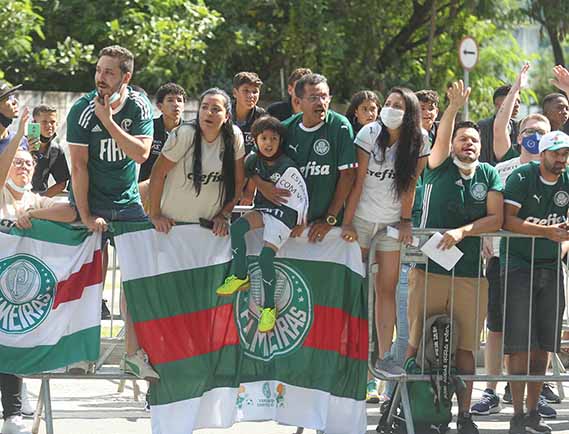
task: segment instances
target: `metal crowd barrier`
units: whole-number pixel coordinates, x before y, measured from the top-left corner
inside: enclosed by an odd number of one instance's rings
[[[386,233],[385,230],[375,235],[371,242],[367,262],[369,296],[368,300],[369,318],[369,351],[368,366],[372,375],[379,380],[399,382],[392,400],[388,423],[392,422],[394,418],[404,421],[408,434],[415,434],[407,383],[415,381],[429,381],[430,377],[423,369],[419,375],[404,374],[394,377],[384,375],[376,366],[378,344],[375,329],[375,274],[379,272],[375,257],[376,248],[379,238]],[[488,375],[480,370],[477,365],[479,349],[474,350],[475,373],[471,375],[460,374],[456,376],[468,381],[499,381],[503,382],[518,381],[557,382],[560,398],[564,400],[563,382],[569,381],[569,377],[558,355],[563,346],[569,346],[569,341],[562,340],[561,345],[551,356],[551,373],[543,375],[530,375],[530,356],[528,360],[525,375]],[[479,275],[477,288],[476,325],[480,319],[479,305],[480,299],[481,279],[486,279],[482,252],[483,238],[505,237],[506,241],[506,252],[504,288],[502,312],[502,345],[500,357],[500,365],[504,371],[504,354],[507,296],[508,298],[508,274],[509,264],[508,257],[511,238],[528,238],[532,240],[531,263],[534,263],[536,237],[502,231],[478,235],[480,239]],[[423,340],[426,332],[424,326],[427,319],[427,305],[429,261],[420,248],[434,232],[444,233],[447,229],[413,229],[413,235],[420,238],[419,247],[401,245],[400,267],[404,264],[425,264],[425,279],[422,322],[423,326],[422,333]],[[569,328],[569,321],[567,299],[569,255],[567,255],[562,265],[558,264],[557,277],[563,273],[564,289],[566,304],[562,317],[556,313],[556,330],[562,321],[561,333]],[[454,267],[451,271],[451,295],[450,306],[447,312],[451,321],[450,348],[452,348],[454,317],[455,279]],[[558,277],[556,286],[557,298],[556,312],[559,312],[559,294],[561,281]],[[533,294],[533,279],[534,269],[533,264],[530,270],[530,299]],[[404,418],[399,417],[395,413],[399,405],[403,407]],[[530,309],[527,321],[531,324],[533,309],[530,303]],[[531,327],[527,339],[527,349],[531,347]],[[425,366],[424,351],[420,366]],[[486,326],[484,326],[480,338],[485,335]],[[499,256],[499,252],[494,252],[494,256]],[[481,340],[481,348],[486,343]]]

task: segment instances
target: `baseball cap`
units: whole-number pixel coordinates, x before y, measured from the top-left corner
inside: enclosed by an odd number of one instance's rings
[[[542,136],[539,142],[539,153],[546,151],[555,151],[564,148],[569,148],[569,135],[568,135],[561,131],[552,131]]]
[[[19,84],[15,86],[11,85],[8,81],[0,80],[0,100],[4,99],[5,98],[14,93],[24,85],[20,84]]]

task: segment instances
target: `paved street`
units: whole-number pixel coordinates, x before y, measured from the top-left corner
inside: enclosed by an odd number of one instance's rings
[[[52,380],[52,401],[55,420],[55,434],[151,434],[150,415],[144,411],[143,396],[139,402],[133,400],[132,382],[128,382],[123,393],[117,393],[118,381],[88,380]],[[200,434],[293,434],[296,428],[281,426],[268,421],[262,423],[240,423],[227,430],[209,429],[196,431]],[[512,412],[511,406],[506,406],[502,413],[489,417],[479,417],[476,421],[483,434],[507,433]],[[558,418],[549,422],[555,432],[569,433],[569,403],[557,404]],[[379,415],[377,406],[368,405],[368,434],[374,434]],[[40,386],[40,380],[26,380],[31,397],[35,402]],[[475,397],[479,397],[482,390],[482,384],[476,384]],[[144,382],[137,382],[144,393],[146,387]],[[315,434],[315,430],[306,430],[306,434]],[[565,387],[566,393],[569,397],[569,387]],[[45,434],[43,423],[40,433]]]

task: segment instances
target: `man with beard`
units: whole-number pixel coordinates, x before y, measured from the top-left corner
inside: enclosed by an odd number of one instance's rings
[[[141,204],[137,180],[136,164],[142,164],[148,157],[153,136],[153,109],[146,96],[128,86],[134,71],[134,56],[128,49],[118,46],[110,46],[100,50],[95,75],[96,89],[83,96],[73,104],[67,118],[67,139],[69,144],[72,166],[72,189],[69,202],[75,207],[82,222],[90,231],[106,231],[108,221],[145,221],[146,216]],[[130,317],[125,312],[126,334],[125,340],[126,354],[122,364],[124,370],[141,378],[158,379],[158,375],[147,362],[146,354],[138,346],[134,326]],[[103,269],[106,270],[108,256],[104,248]]]
[[[533,161],[516,169],[507,180],[505,192],[504,229],[537,238],[509,238],[509,246],[504,239],[501,244],[502,278],[507,285],[504,289],[506,312],[504,336],[504,352],[509,355],[508,372],[512,375],[527,375],[527,366],[531,375],[545,375],[548,363],[548,352],[558,352],[560,348],[561,323],[565,304],[564,289],[564,279],[561,269],[561,244],[569,240],[569,228],[567,224],[567,214],[569,210],[569,176],[566,171],[569,154],[569,136],[560,131],[553,131],[544,135],[539,142],[539,161]],[[529,413],[525,414],[523,402],[525,382],[511,382],[514,416],[510,422],[510,434],[551,432],[551,428],[542,422],[537,409],[542,388],[542,382],[528,382],[526,406]]]
[[[480,131],[481,144],[480,161],[489,163],[494,166],[500,159],[496,158],[493,152],[494,134],[494,124],[496,119],[496,115],[500,109],[504,100],[512,87],[509,85],[505,85],[497,88],[494,92],[493,97],[493,101],[496,111],[496,113],[490,117],[480,120],[478,124]],[[518,134],[518,127],[515,118],[519,112],[520,104],[519,95],[515,101],[511,116],[511,117],[508,121],[508,132],[511,142],[512,143],[516,143],[516,138]]]
[[[65,188],[70,178],[70,175],[64,151],[56,137],[57,119],[57,111],[55,107],[42,104],[34,108],[32,115],[34,122],[39,123],[40,127],[39,149],[31,152],[36,161],[36,165],[32,182],[33,187],[32,191],[48,197],[52,197],[62,192]],[[55,182],[52,186],[48,187],[49,176],[52,176]]]
[[[422,321],[424,310],[427,318],[435,314],[446,313],[453,316],[460,331],[457,344],[456,365],[460,374],[474,374],[475,366],[473,353],[478,347],[480,334],[486,314],[487,302],[487,282],[480,276],[480,239],[476,235],[497,230],[501,227],[503,214],[502,185],[495,169],[487,163],[479,163],[480,147],[480,137],[477,125],[471,122],[461,122],[454,127],[455,115],[468,99],[470,88],[465,89],[462,81],[453,84],[448,93],[450,103],[443,115],[434,145],[424,173],[424,196],[420,228],[448,228],[437,247],[444,251],[456,245],[464,254],[451,272],[429,259],[427,272],[424,265],[418,265],[409,272],[409,301],[408,314],[410,327],[408,357],[415,356],[422,336]],[[459,434],[477,434],[478,430],[471,417],[470,410],[472,381],[466,383],[466,388],[458,393],[459,412],[457,426]],[[428,295],[425,301],[425,290]]]
[[[307,185],[310,203],[307,218],[309,226],[308,237],[310,242],[322,241],[333,227],[341,225],[344,204],[355,180],[355,168],[357,167],[352,126],[346,117],[329,109],[331,99],[329,87],[325,77],[318,74],[308,74],[297,80],[295,88],[295,99],[302,112],[291,117],[282,124],[288,129],[283,151],[299,166]],[[275,203],[285,203],[288,191],[277,188],[255,177],[256,184],[266,198]],[[300,236],[305,228],[297,225],[292,231],[291,237]]]

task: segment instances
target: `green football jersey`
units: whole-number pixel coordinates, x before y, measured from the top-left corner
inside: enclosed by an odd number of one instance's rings
[[[438,228],[447,229],[458,228],[484,217],[487,215],[487,197],[489,191],[503,192],[503,187],[495,168],[486,163],[479,163],[471,179],[464,179],[461,175],[458,168],[450,156],[443,164],[434,169],[426,168],[424,172],[424,188],[423,205],[420,228]],[[479,237],[465,237],[457,246],[464,254],[455,266],[454,273],[456,277],[478,277],[480,268],[481,243]],[[429,272],[440,274],[452,274],[434,262],[429,260]]]
[[[89,183],[88,201],[91,209],[117,209],[140,201],[137,180],[137,170],[135,161],[129,158],[117,144],[94,113],[95,98],[97,94],[95,90],[78,99],[72,107],[67,117],[67,142],[72,145],[87,146],[89,155],[88,163]],[[124,131],[133,136],[153,138],[153,109],[147,97],[141,93],[133,90],[129,87],[127,97],[121,108],[113,115],[113,119]],[[73,200],[73,195],[71,190],[69,199]]]
[[[298,168],[292,159],[283,154],[271,165],[267,163],[264,159],[259,157],[257,153],[253,152],[246,158],[245,165],[245,169],[247,177],[251,177],[256,174],[263,180],[276,184],[277,182],[287,169],[291,167]],[[256,210],[272,215],[281,221],[288,227],[292,229],[296,225],[297,219],[297,211],[285,205],[277,205],[265,198],[258,189],[255,196],[254,206]]]
[[[529,222],[545,226],[557,224],[566,221],[569,207],[569,175],[566,171],[561,175],[556,183],[547,182],[540,176],[539,162],[533,161],[518,168],[508,177],[504,195],[505,203],[511,204],[519,208],[518,217]],[[535,267],[546,268],[557,270],[559,254],[559,243],[543,238],[536,238],[533,248]],[[517,267],[530,268],[532,252],[532,238],[511,238],[508,251],[509,261],[508,268]],[[502,237],[500,249],[501,264],[505,265],[506,253],[506,239]]]
[[[283,125],[287,128],[287,136],[284,145],[284,151],[298,166],[306,182],[310,201],[308,213],[308,222],[326,217],[327,211],[336,191],[336,186],[341,170],[357,167],[357,163],[352,126],[346,117],[329,109],[324,123],[312,128],[306,128],[302,123],[302,113],[295,115],[284,121]],[[338,217],[338,226],[341,222],[341,213]]]
[[[506,153],[499,162],[503,162],[516,158],[520,156],[520,153],[512,146],[511,146]]]

